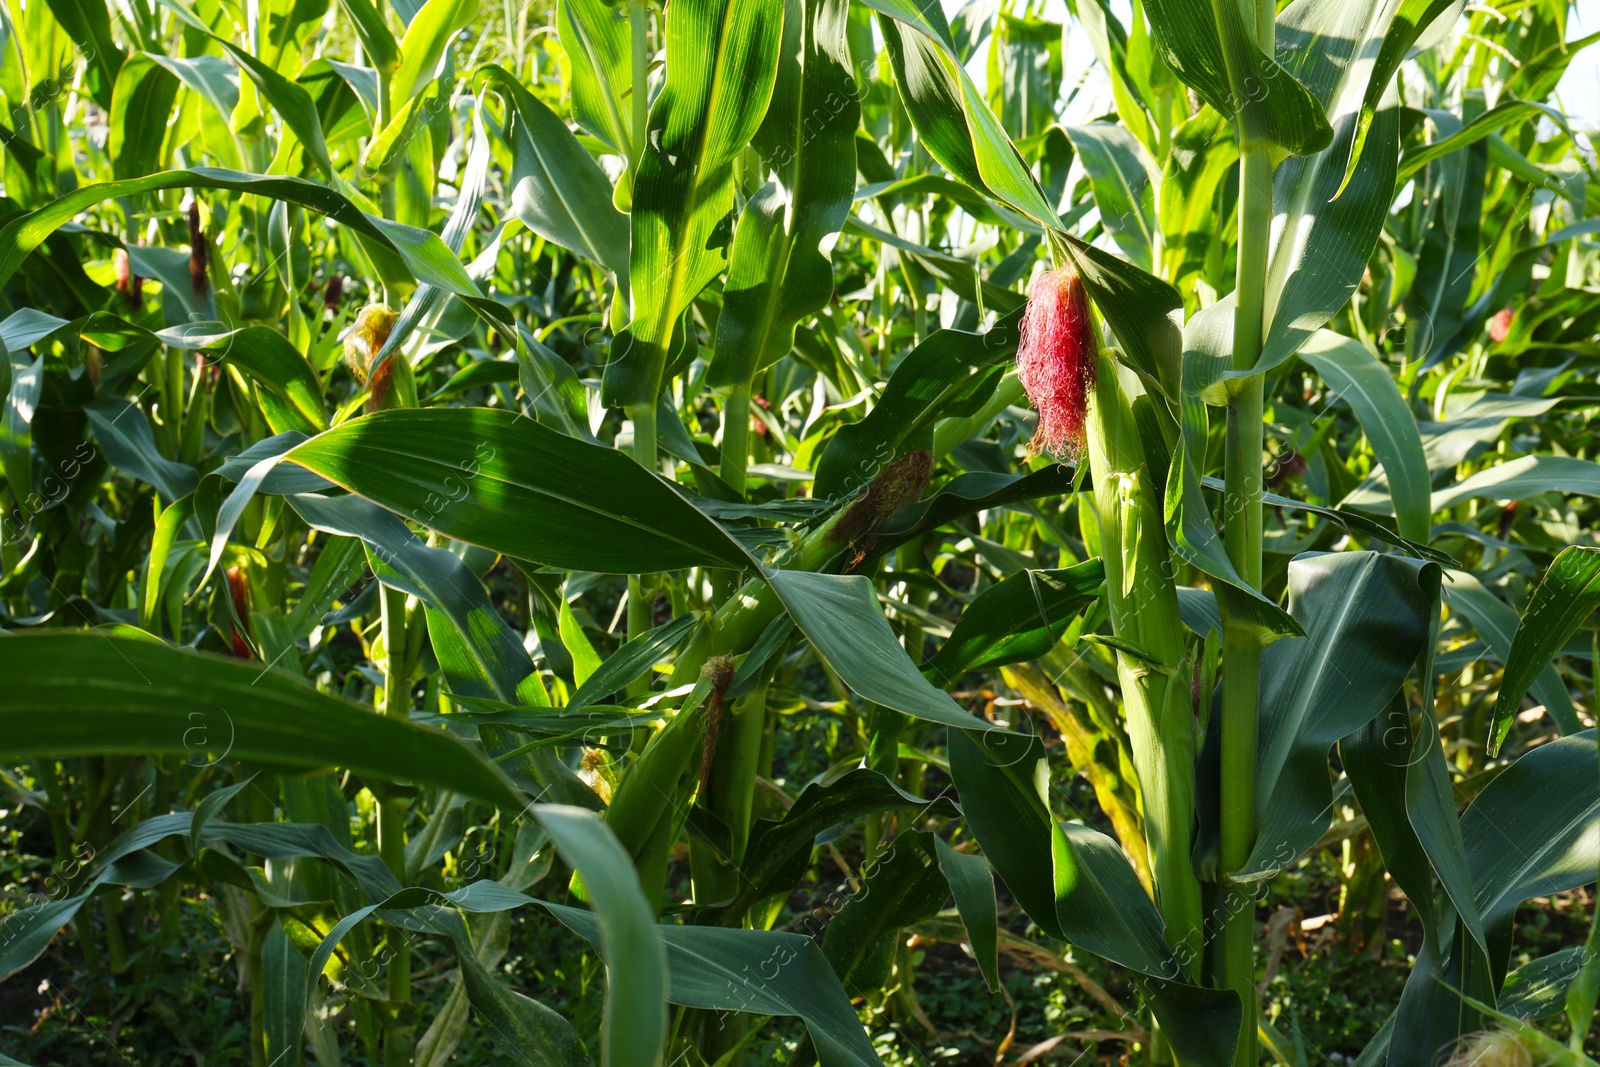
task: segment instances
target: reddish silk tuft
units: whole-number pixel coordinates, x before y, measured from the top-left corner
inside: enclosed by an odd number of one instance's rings
[[[1046,452],[1060,459],[1078,459],[1084,449],[1087,397],[1094,384],[1096,347],[1087,298],[1081,280],[1075,271],[1065,269],[1046,272],[1034,282],[1020,328],[1017,365],[1019,380],[1039,415],[1038,427],[1029,448],[1035,453]]]

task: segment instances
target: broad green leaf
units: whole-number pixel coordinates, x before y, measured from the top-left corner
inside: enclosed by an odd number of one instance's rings
[[[1514,912],[1526,899],[1562,892],[1594,881],[1600,861],[1600,781],[1597,777],[1595,733],[1592,729],[1542,745],[1528,752],[1486,785],[1460,817],[1474,890],[1490,940],[1490,961],[1498,976],[1504,973],[1511,944]]]
[[[997,905],[993,871],[986,859],[976,854],[958,851],[941,838],[935,837],[939,865],[947,880],[968,938],[968,943],[991,992],[999,990]]]
[[[1261,669],[1261,716],[1255,791],[1259,832],[1248,863],[1235,877],[1260,879],[1277,873],[1314,845],[1329,826],[1332,797],[1327,770],[1328,750],[1341,738],[1361,728],[1384,709],[1427,644],[1438,603],[1438,566],[1395,555],[1366,552],[1340,552],[1297,557],[1289,566],[1289,611],[1305,628],[1306,636],[1281,639],[1263,651]]]
[[[111,110],[114,100],[114,86],[126,55],[117,45],[112,33],[110,15],[112,8],[95,0],[47,0],[48,8],[62,28],[77,46],[85,63],[84,78],[89,94],[102,109]],[[40,69],[34,75],[49,77],[48,71]]]
[[[154,844],[188,832],[191,820],[190,812],[176,812],[141,821],[95,851],[84,872],[70,882],[72,893],[9,912],[0,924],[0,980],[8,979],[38,958],[89,898],[103,884],[133,885],[144,889],[162,883],[179,867],[175,864],[146,850]]]
[[[893,957],[903,928],[937,915],[951,895],[949,883],[940,866],[933,833],[914,831],[897,835],[884,851],[878,854],[865,872],[860,889],[850,895],[830,920],[821,949],[845,988],[852,996],[862,996],[888,985]]]
[[[822,246],[840,230],[850,210],[855,183],[853,138],[860,114],[845,36],[847,0],[785,0],[782,41],[770,107],[755,139],[755,147],[778,178],[748,199],[737,226],[707,380],[712,386],[740,386],[791,350],[796,324],[828,302],[834,290],[832,262]]]
[[[399,45],[400,61],[394,73],[390,91],[392,112],[398,114],[404,106],[419,97],[434,80],[452,38],[461,30],[471,24],[478,12],[479,0],[426,0],[409,23]]]
[[[971,414],[988,398],[1006,365],[1015,357],[1020,309],[981,334],[949,329],[938,330],[903,357],[865,419],[839,427],[817,461],[814,495],[822,499],[843,498],[860,490],[890,461],[942,417]]]
[[[273,922],[267,930],[261,950],[260,973],[264,1049],[269,1061],[287,1067],[296,1067],[303,1062],[305,1007],[311,980],[306,959],[293,946],[279,923]]]
[[[1047,198],[981,95],[950,42],[949,28],[937,6],[919,9],[903,0],[875,0],[867,5],[880,12],[879,22],[907,111],[930,154],[954,176],[976,190],[996,198],[1044,226],[1059,226],[1059,219]]]
[[[952,479],[927,498],[902,509],[883,527],[873,553],[885,552],[916,537],[981,510],[992,509],[1028,500],[1061,495],[1071,491],[1074,483],[1073,469],[1060,465],[1050,465],[1026,475],[997,474],[984,472],[969,472]]]
[[[1505,662],[1505,668],[1495,702],[1487,749],[1490,756],[1496,755],[1508,734],[1522,699],[1535,680],[1600,603],[1600,549],[1572,545],[1559,553],[1551,564],[1518,623]]]
[[[659,933],[666,947],[670,985],[666,999],[675,1004],[712,1011],[728,1010],[767,1015],[799,1016],[807,1025],[821,1067],[877,1067],[881,1063],[838,980],[820,949],[805,935],[762,930],[723,929],[703,926],[662,926]],[[599,925],[589,913],[552,904],[546,910],[592,943],[599,941]]]
[[[1468,499],[1487,499],[1499,501],[1521,500],[1543,493],[1600,497],[1600,465],[1591,460],[1562,455],[1538,454],[1523,456],[1482,470],[1455,484],[1433,491],[1430,509],[1436,514]]]
[[[626,280],[629,244],[628,219],[613,206],[611,184],[592,156],[578,142],[564,122],[502,69],[491,65],[480,69],[478,83],[499,94],[508,106],[505,134],[513,149],[511,209],[533,232],[602,266]]]
[[[372,904],[349,912],[333,926],[311,955],[310,972],[320,976],[342,939],[380,909],[386,919],[408,929],[437,934],[453,942],[461,972],[461,987],[476,1016],[494,1037],[500,1054],[521,1067],[585,1067],[592,1062],[574,1028],[562,1015],[542,1003],[517,992],[492,975],[480,956],[460,915],[442,904],[470,912],[493,914],[532,904],[548,909],[554,907],[494,881],[477,881],[448,894],[421,888],[393,889]],[[569,909],[589,923],[595,941],[600,942],[600,931],[590,913]]]
[[[521,807],[516,794],[497,771],[447,735],[394,720],[310,688],[304,681],[256,664],[181,651],[151,641],[92,634],[56,632],[21,634],[0,642],[0,669],[13,681],[0,696],[0,747],[8,757],[98,755],[115,752],[170,755],[211,762],[228,756],[309,770],[338,766],[375,778],[438,785],[512,809]]]
[[[43,386],[43,358],[28,361],[26,351],[13,351],[7,354],[9,388],[3,413],[0,417],[0,462],[13,498],[26,499],[33,488],[31,424],[37,409]]]
[[[1429,832],[1429,821],[1415,818],[1414,804],[1436,800],[1434,791],[1412,789],[1420,763],[1433,763],[1436,771],[1444,771],[1442,750],[1414,744],[1403,694],[1380,716],[1341,741],[1340,755],[1387,869],[1417,910],[1423,929],[1423,942],[1395,1013],[1369,1046],[1363,1058],[1393,1054],[1399,1063],[1422,1063],[1473,1025],[1473,1018],[1462,1010],[1456,991],[1463,985],[1462,960],[1447,974],[1444,959],[1456,948],[1465,951],[1437,897],[1435,871],[1464,871],[1467,861],[1459,827],[1443,836]],[[1483,966],[1474,966],[1468,980],[1473,991],[1492,993]],[[1455,822],[1455,805],[1451,800],[1437,815],[1444,821]]]
[[[1255,373],[1277,367],[1347,304],[1361,280],[1386,219],[1393,196],[1400,121],[1397,99],[1389,95],[1370,130],[1372,145],[1340,189],[1377,38],[1382,33],[1389,0],[1297,0],[1279,15],[1278,39],[1281,59],[1290,74],[1301,81],[1325,110],[1335,132],[1331,143],[1313,154],[1286,159],[1274,174],[1274,234],[1264,296],[1265,337]]]
[[[147,417],[142,409],[121,399],[107,398],[84,406],[83,410],[94,430],[99,447],[111,465],[157,488],[169,503],[189,495],[196,487],[198,474],[193,467],[164,458],[156,443]]]
[[[1104,566],[1097,558],[1064,570],[1024,570],[986,588],[965,607],[950,635],[925,669],[940,686],[950,686],[966,671],[1038,659],[1064,637],[1070,621],[1097,598],[1104,581]]]
[[[1308,89],[1256,44],[1240,3],[1211,3],[1205,0],[1147,0],[1145,7],[1157,49],[1169,68],[1208,104],[1237,123],[1241,144],[1264,143],[1280,147],[1291,154],[1304,154],[1325,148],[1333,136],[1324,110]]]
[[[618,451],[570,438],[533,420],[499,409],[454,408],[386,411],[343,424],[296,447],[287,458],[388,509],[457,540],[519,558],[568,569],[634,573],[703,565],[742,568],[750,561],[735,540],[683,498],[675,488]]]
[[[117,76],[110,112],[110,126],[106,149],[113,163],[113,173],[117,179],[139,178],[159,168],[168,121],[179,89],[179,80],[152,56],[136,51],[125,60]]]
[[[203,326],[163,331],[157,335],[164,343],[179,348],[202,351],[238,368],[264,392],[263,413],[274,433],[293,431],[316,433],[327,426],[320,379],[302,354],[281,333],[263,326],[249,326],[233,331],[215,333]]]
[[[1216,225],[1216,190],[1238,161],[1238,147],[1230,127],[1215,110],[1208,107],[1175,129],[1160,188],[1159,223],[1164,235],[1183,235],[1182,239],[1168,239],[1163,249],[1163,276],[1178,281],[1204,269],[1211,245],[1209,237]]]
[[[1375,123],[1382,99],[1413,45],[1429,26],[1443,14],[1460,11],[1459,0],[1402,0],[1385,32],[1363,93],[1350,153],[1339,188],[1340,193],[1351,180],[1361,160],[1366,142]]]
[[[399,62],[399,47],[388,27],[384,17],[374,0],[338,0],[339,7],[350,20],[362,47],[366,59],[376,70],[392,72]]]
[[[1408,152],[1400,163],[1396,182],[1403,184],[1430,163],[1530,118],[1547,118],[1563,128],[1567,125],[1566,116],[1554,108],[1529,100],[1506,100],[1473,119],[1454,134]]]
[[[200,95],[224,118],[230,117],[237,106],[239,93],[239,76],[237,71],[219,56],[207,55],[185,58],[151,53],[150,58],[168,70],[187,87]]]
[[[645,898],[632,862],[608,827],[590,811],[556,805],[537,805],[533,815],[550,835],[560,855],[582,878],[599,925],[599,949],[606,962],[608,983],[601,1039],[601,1067],[655,1067],[662,1062],[668,1027],[667,1009],[668,963],[653,907]]]
[[[632,237],[629,273],[633,315],[625,332],[616,337],[604,377],[604,395],[609,406],[632,406],[656,403],[674,330],[688,303],[725,267],[731,243],[727,219],[733,208],[733,161],[753,138],[767,109],[775,77],[783,22],[783,0],[687,0],[670,4],[663,19],[668,76],[651,109],[646,144],[640,157],[632,195]]]
[[[573,119],[584,129],[631,162],[635,155],[631,119],[631,60],[630,27],[617,8],[599,0],[557,0],[556,17],[559,39],[571,65],[571,107]]]
[[[630,640],[605,660],[573,694],[568,707],[579,708],[597,703],[603,698],[621,690],[639,678],[646,676],[658,662],[678,648],[696,627],[694,615],[683,615]]]
[[[962,729],[973,728],[981,722],[925,679],[899,643],[877,603],[870,580],[862,575],[844,576],[777,569],[765,575],[792,618],[826,662],[852,690],[866,700],[921,719]]]
[[[1233,294],[1193,315],[1185,327],[1179,412],[1182,447],[1174,449],[1166,481],[1163,514],[1168,540],[1174,553],[1220,583],[1214,586],[1223,607],[1236,617],[1249,618],[1264,636],[1303,633],[1299,622],[1238,573],[1217,530],[1203,494],[1204,483],[1198,465],[1205,455],[1208,421],[1206,403],[1223,400],[1214,394],[1232,350],[1234,303]]]
[[[1482,584],[1478,577],[1466,571],[1449,569],[1442,590],[1444,600],[1453,611],[1463,616],[1487,646],[1489,655],[1503,664],[1509,662],[1515,633],[1520,623],[1516,611]],[[1562,733],[1576,733],[1582,726],[1566,686],[1552,664],[1546,663],[1536,674],[1530,685],[1534,695],[1543,703]]]
[[[520,689],[535,669],[521,641],[500,616],[478,579],[459,557],[445,548],[429,547],[415,536],[400,517],[356,496],[327,498],[301,493],[286,498],[291,507],[314,529],[363,541],[371,551],[379,577],[387,584],[414,595],[426,606],[436,653],[452,691],[463,696],[488,697],[509,703],[518,703]],[[344,576],[345,587],[366,571],[359,558]],[[448,639],[439,628],[444,621],[455,634]]]
[[[1063,76],[1063,25],[1059,23],[1003,11],[998,13],[990,40],[989,65],[987,78],[990,108],[999,117],[1002,128],[1015,140],[1040,134],[1055,121],[1055,110]]]
[[[35,210],[9,217],[0,227],[0,285],[12,277],[28,255],[58,229],[86,209],[110,199],[174,188],[205,188],[259,194],[312,209],[339,222],[384,249],[399,255],[417,279],[461,295],[481,299],[482,295],[461,264],[435,234],[364,214],[342,195],[315,183],[294,177],[269,177],[215,168],[163,171],[138,178],[86,186],[64,195]]]
[[[326,177],[333,179],[335,172],[326,142],[321,119],[309,92],[244,49],[221,37],[213,37],[224,47],[256,85],[260,92],[299,140],[312,160]]]
[[[1432,206],[1414,280],[1406,301],[1408,314],[1418,320],[1418,337],[1407,339],[1410,348],[1428,364],[1444,357],[1448,343],[1463,323],[1467,300],[1475,285],[1475,269],[1480,260],[1481,231],[1487,167],[1487,144],[1480,142],[1432,163],[1416,186]],[[1452,136],[1485,110],[1481,91],[1466,92],[1461,115],[1431,109],[1425,112],[1441,138]]]
[[[1232,1063],[1241,1010],[1233,991],[1204,989],[1183,982],[1184,968],[1167,945],[1159,913],[1114,839],[1082,825],[1056,823],[1045,801],[1050,784],[1043,746],[1037,739],[984,729],[948,732],[952,778],[961,794],[963,814],[987,857],[1021,907],[1045,933],[1132,969],[1181,1062],[1216,1067]]]
[[[1431,494],[1428,466],[1416,422],[1387,367],[1376,359],[1360,342],[1320,329],[1299,348],[1301,357],[1314,367],[1336,397],[1348,401],[1385,473],[1401,536],[1421,542],[1429,541]]]
[[[1155,165],[1148,152],[1125,128],[1105,122],[1098,122],[1089,125],[1065,128],[1089,177],[1102,222],[1126,257],[1144,271],[1151,270],[1154,243],[1155,211],[1151,175]]]
[[[752,828],[741,868],[740,887],[733,901],[720,913],[727,918],[740,918],[755,902],[774,893],[784,892],[804,875],[817,836],[830,828],[881,812],[913,811],[953,818],[960,813],[947,795],[924,798],[901,789],[882,774],[858,766],[830,783],[814,782],[806,786],[780,820],[758,820]]]

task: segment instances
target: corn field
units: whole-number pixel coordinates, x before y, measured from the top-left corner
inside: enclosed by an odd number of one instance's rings
[[[1589,0],[502,0],[0,0],[0,1035],[0,1064],[715,1067],[1090,1063],[1224,1067],[1590,1066],[1600,988],[1600,760],[1594,731],[1600,649],[1600,225]]]

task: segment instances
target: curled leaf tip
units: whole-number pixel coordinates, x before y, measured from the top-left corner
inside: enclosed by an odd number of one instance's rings
[[[1019,380],[1039,415],[1038,428],[1029,446],[1032,453],[1047,453],[1061,460],[1074,460],[1083,452],[1088,396],[1095,379],[1096,344],[1084,287],[1076,270],[1063,269],[1046,272],[1034,282],[1020,326],[1017,365]]]

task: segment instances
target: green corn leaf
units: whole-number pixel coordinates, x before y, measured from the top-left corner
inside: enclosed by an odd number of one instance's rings
[[[0,942],[0,980],[9,978],[38,958],[62,928],[68,924],[96,889],[105,884],[131,885],[146,888],[163,883],[179,866],[145,850],[154,844],[188,832],[191,820],[190,812],[176,812],[141,821],[95,851],[86,871],[70,884],[72,893],[10,912],[0,926],[5,941]]]
[[[199,351],[236,367],[263,392],[263,414],[274,433],[289,432],[315,433],[327,427],[321,380],[302,354],[279,332],[262,326],[247,326],[239,330],[217,333],[203,327],[163,331],[155,336],[172,347]]]
[[[479,580],[459,557],[445,548],[429,547],[414,535],[400,517],[358,497],[323,497],[302,493],[285,499],[311,527],[332,534],[360,539],[370,548],[376,572],[385,583],[417,596],[428,609],[428,619],[437,654],[453,692],[463,696],[482,696],[514,704],[534,667],[519,638],[498,614]],[[365,573],[364,560],[357,556],[341,578],[345,589]],[[454,632],[451,638],[441,632],[441,622]]]
[[[1055,823],[1042,795],[1049,778],[1040,741],[989,729],[949,732],[952,777],[962,797],[963,812],[984,853],[1024,911],[1048,934],[1133,970],[1181,1062],[1217,1067],[1232,1063],[1239,1028],[1240,1004],[1232,990],[1203,989],[1183,981],[1184,967],[1166,943],[1159,913],[1114,840],[1083,825]]]
[[[392,112],[397,114],[407,105],[417,99],[434,81],[440,64],[453,37],[472,22],[478,12],[479,0],[427,0],[410,20],[399,44],[399,63],[394,73],[390,88]]]
[[[1276,145],[1292,155],[1318,151],[1327,146],[1333,135],[1325,111],[1307,88],[1257,45],[1238,3],[1210,3],[1205,0],[1149,0],[1146,10],[1157,49],[1169,68],[1215,110],[1237,122],[1242,144],[1261,143]]]
[[[1231,876],[1258,880],[1280,871],[1316,843],[1329,825],[1332,797],[1326,768],[1328,751],[1339,739],[1359,729],[1384,709],[1426,646],[1438,611],[1439,567],[1405,557],[1371,552],[1338,552],[1297,557],[1289,566],[1289,612],[1305,626],[1305,636],[1280,639],[1263,651],[1261,670],[1261,717],[1255,791],[1259,829],[1255,846],[1244,870]]]
[[[954,176],[976,190],[996,198],[1044,226],[1059,226],[1057,213],[978,90],[953,47],[942,13],[934,6],[921,10],[901,0],[876,0],[868,5],[881,13],[879,21],[904,104],[929,153]]]
[[[1571,545],[1555,557],[1518,623],[1505,662],[1505,669],[1496,698],[1488,743],[1489,755],[1497,753],[1509,732],[1521,701],[1534,681],[1600,603],[1600,549]]]
[[[585,130],[608,145],[620,155],[631,161],[635,156],[631,120],[631,65],[629,24],[616,9],[600,0],[557,0],[556,18],[559,37],[572,69],[571,103],[572,117]]]
[[[1564,130],[1567,126],[1566,116],[1554,108],[1530,100],[1507,100],[1476,117],[1454,134],[1408,152],[1400,163],[1396,181],[1403,184],[1429,164],[1512,126],[1533,118],[1547,118]]]
[[[465,297],[482,299],[482,294],[457,259],[434,234],[364,214],[346,198],[327,188],[299,178],[265,176],[204,167],[160,172],[133,179],[90,185],[66,194],[37,209],[10,217],[0,227],[0,284],[13,277],[25,258],[54,232],[87,208],[113,198],[176,188],[206,188],[258,194],[309,208],[336,220],[377,245],[400,256],[417,279]]]
[[[1505,969],[1512,937],[1512,922],[1516,909],[1531,897],[1562,892],[1593,881],[1600,862],[1600,782],[1597,778],[1595,732],[1591,729],[1532,749],[1489,783],[1462,814],[1461,823],[1474,891],[1490,941],[1490,959],[1499,977]],[[1507,847],[1507,841],[1519,843],[1517,848]]]
[[[115,752],[171,755],[212,761],[229,755],[307,770],[340,765],[362,775],[440,785],[514,810],[521,806],[516,794],[498,772],[447,735],[402,723],[312,689],[302,681],[256,664],[180,651],[152,641],[101,635],[57,632],[19,635],[0,643],[0,664],[14,681],[0,697],[0,748],[10,757],[57,757]]]
[[[1488,655],[1503,664],[1508,663],[1519,621],[1516,611],[1483,585],[1477,576],[1459,569],[1446,571],[1443,598],[1452,610],[1464,617],[1488,648]],[[1535,697],[1544,705],[1562,733],[1571,734],[1581,730],[1581,724],[1567,688],[1552,664],[1546,663],[1532,679],[1530,687]]]
[[[487,65],[478,72],[477,81],[505,99],[509,113],[505,133],[513,148],[511,209],[532,231],[603,266],[625,280],[627,276],[629,242],[628,219],[612,205],[612,186],[599,166],[556,115],[501,68]]]
[[[1359,164],[1388,86],[1419,37],[1443,14],[1460,11],[1459,0],[1402,0],[1385,32],[1363,94],[1348,161],[1339,188],[1340,194],[1350,182]]]
[[[153,57],[140,51],[129,56],[117,74],[111,108],[107,150],[113,161],[113,173],[117,179],[139,178],[160,167],[167,125],[179,88],[179,80]]]
[[[822,951],[848,993],[858,996],[887,985],[901,929],[937,915],[951,894],[948,882],[939,865],[933,834],[924,831],[899,834],[866,870],[860,889],[847,898],[830,921],[822,945]]]
[[[833,293],[833,266],[821,245],[840,230],[850,209],[855,182],[853,139],[860,115],[845,37],[847,5],[843,0],[785,0],[783,37],[771,103],[754,144],[779,177],[747,201],[736,230],[707,382],[714,386],[740,386],[789,352],[797,323],[826,304]]]
[[[860,490],[911,442],[930,430],[939,418],[974,413],[990,395],[1004,367],[1015,358],[1020,308],[982,334],[940,329],[906,355],[890,377],[872,411],[865,418],[839,428],[818,459],[813,494],[822,499],[843,498]]]
[[[1431,498],[1431,511],[1437,514],[1467,499],[1486,499],[1501,501],[1520,500],[1543,493],[1600,497],[1600,465],[1590,460],[1561,455],[1536,454],[1524,456],[1482,470],[1455,484],[1434,491]]]
[[[47,0],[48,9],[80,50],[86,62],[85,82],[90,95],[102,109],[111,109],[114,99],[114,86],[125,60],[125,54],[116,44],[112,32],[110,15],[112,8],[95,0]],[[45,65],[36,65],[35,69],[43,75],[46,71]]]
[[[1297,0],[1279,15],[1279,56],[1292,76],[1301,80],[1324,109],[1335,130],[1331,143],[1314,153],[1284,160],[1274,178],[1275,241],[1271,252],[1264,295],[1265,338],[1254,374],[1278,366],[1347,304],[1361,280],[1380,234],[1393,198],[1400,123],[1398,101],[1393,94],[1380,98],[1382,106],[1369,130],[1371,145],[1347,180],[1344,174],[1372,52],[1383,26],[1383,5],[1372,0]]]
[[[307,153],[323,174],[331,179],[336,175],[325,138],[321,119],[309,92],[303,87],[228,40],[214,36],[255,83],[262,96],[268,101],[299,140]]]
[[[604,378],[604,395],[609,406],[655,404],[676,326],[689,302],[725,267],[730,247],[734,157],[752,140],[767,109],[775,77],[783,20],[782,0],[689,0],[669,6],[664,19],[668,76],[651,109],[646,144],[641,154],[632,195],[632,237],[629,276],[634,309],[627,330],[616,338]]]
[[[1418,184],[1434,207],[1417,261],[1416,275],[1406,300],[1408,316],[1417,317],[1421,333],[1410,345],[1417,354],[1425,354],[1427,363],[1437,362],[1449,350],[1446,345],[1464,324],[1467,302],[1475,286],[1476,265],[1480,262],[1480,247],[1488,158],[1487,144],[1481,141],[1432,163]],[[1425,112],[1441,139],[1453,136],[1485,110],[1481,91],[1471,89],[1464,95],[1460,115],[1432,108]]]
[[[386,411],[343,424],[296,447],[287,458],[388,509],[454,539],[518,558],[570,569],[634,573],[702,565],[743,568],[751,562],[736,541],[665,482],[618,451],[570,438],[533,420],[503,410],[457,408]]]
[[[667,1033],[668,960],[653,906],[645,898],[631,860],[608,828],[592,812],[558,805],[536,805],[533,815],[549,834],[562,858],[581,875],[599,927],[599,946],[607,967],[608,986],[601,1038],[602,1067],[656,1067],[662,1062]]]
[[[1301,347],[1299,356],[1314,367],[1336,396],[1349,403],[1385,472],[1401,536],[1421,542],[1429,541],[1431,490],[1428,468],[1416,422],[1388,369],[1357,341],[1320,329]]]
[[[1071,619],[1096,600],[1104,581],[1104,566],[1097,558],[1064,570],[1023,570],[983,590],[963,611],[950,635],[927,666],[928,673],[940,686],[949,686],[966,671],[1038,659],[1063,638]]]
[[[266,932],[261,951],[260,975],[264,1047],[272,1062],[288,1067],[296,1067],[303,1062],[305,1007],[311,979],[306,959],[295,950],[280,923],[272,923]]]
[[[806,786],[780,820],[758,820],[752,828],[741,870],[740,889],[720,914],[730,917],[741,916],[760,899],[785,889],[802,877],[817,836],[835,826],[883,812],[914,811],[946,817],[959,816],[959,810],[948,796],[921,797],[903,790],[877,771],[859,767],[826,784],[815,782]]]
[[[821,1067],[876,1067],[881,1063],[834,972],[820,949],[805,935],[761,930],[722,929],[702,926],[667,926],[659,928],[666,947],[670,979],[669,1002],[710,1011],[726,1010],[800,1017],[808,1027]],[[552,914],[592,943],[599,940],[599,925],[589,913],[556,905],[545,905]]]
[[[155,441],[149,420],[140,408],[121,399],[107,398],[84,406],[83,410],[94,430],[99,447],[111,465],[157,488],[169,503],[192,494],[198,481],[198,472],[191,466],[164,458]]]
[[[1151,271],[1155,220],[1152,174],[1155,164],[1142,144],[1126,129],[1109,123],[1098,122],[1086,126],[1064,127],[1089,177],[1102,222],[1126,257],[1142,270]]]
[[[993,872],[987,860],[977,854],[958,851],[940,838],[934,837],[939,864],[947,880],[968,938],[968,943],[991,992],[1000,989],[998,969],[998,914]]]
[[[863,576],[838,576],[799,571],[770,571],[765,576],[797,625],[846,685],[866,700],[918,718],[963,729],[972,727],[978,720],[929,682],[918,670],[899,643],[877,603],[870,581]]]

